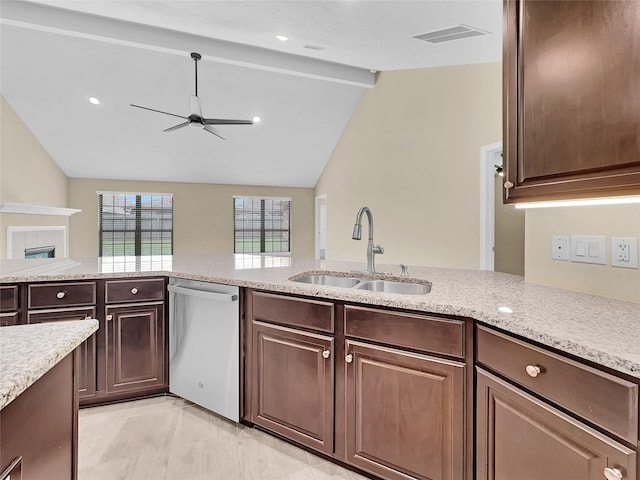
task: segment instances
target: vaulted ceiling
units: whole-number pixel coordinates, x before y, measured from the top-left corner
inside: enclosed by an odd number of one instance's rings
[[[68,176],[77,177],[310,187],[314,186],[364,90],[375,86],[375,71],[499,61],[501,41],[501,4],[500,0],[326,1],[45,1],[1,1],[0,92]],[[260,123],[250,126],[218,126],[227,140],[221,140],[199,128],[188,128],[162,133],[181,119],[133,108],[131,103],[187,116],[194,88],[192,50],[201,53],[198,89],[204,116],[222,118],[262,118]],[[411,38],[419,34],[461,24],[484,30],[487,35],[434,44]],[[287,43],[275,39],[276,33],[289,36]],[[100,98],[100,106],[88,102],[89,96]]]

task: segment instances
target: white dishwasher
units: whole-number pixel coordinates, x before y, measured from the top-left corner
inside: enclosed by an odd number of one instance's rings
[[[239,422],[239,287],[198,281],[170,278],[168,288],[169,294],[169,391],[234,421]]]

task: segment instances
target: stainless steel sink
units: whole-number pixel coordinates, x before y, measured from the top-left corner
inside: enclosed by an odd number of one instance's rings
[[[430,293],[431,285],[427,284],[403,282],[383,280],[371,280],[367,281],[363,281],[354,288],[378,292],[417,295]]]
[[[361,278],[353,276],[345,276],[328,274],[314,273],[309,272],[308,276],[304,274],[290,278],[291,281],[310,284],[358,289],[370,291],[400,294],[417,295],[426,294],[430,292],[431,288],[431,283],[426,281],[419,283],[415,282],[374,279],[365,277]]]
[[[337,276],[331,275],[315,274],[317,275],[308,275],[295,278],[293,281],[304,283],[340,287],[347,288],[351,288],[357,285],[361,282],[358,278]]]

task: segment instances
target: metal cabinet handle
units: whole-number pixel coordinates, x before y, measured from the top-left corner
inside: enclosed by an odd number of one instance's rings
[[[353,355],[351,354],[349,354],[345,356],[345,359],[346,363],[352,363],[353,359]]]
[[[529,376],[534,378],[538,376],[541,372],[541,368],[539,366],[535,365],[527,365],[525,371],[526,369],[526,372]]]
[[[66,293],[63,291],[59,291],[61,292],[57,292],[56,297],[59,299],[61,299],[65,297]]]
[[[508,181],[507,181],[505,182],[504,183],[504,187],[505,189],[509,189],[514,187],[514,184],[512,182]]]
[[[322,353],[323,358],[328,359],[330,356],[330,350],[326,349],[328,350],[324,350]]]
[[[133,288],[129,291],[131,291],[131,294],[136,295],[138,293],[138,289],[134,287],[135,288]]]
[[[604,475],[607,480],[623,480],[624,476],[622,472],[619,469],[615,468],[608,468],[608,467],[604,469]]]
[[[113,315],[112,314],[108,314],[106,317],[107,322],[108,321],[111,321],[113,319]]]

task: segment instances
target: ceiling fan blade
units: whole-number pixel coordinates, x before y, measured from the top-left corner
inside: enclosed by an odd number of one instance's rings
[[[176,117],[185,119],[189,118],[179,115],[173,114],[171,113],[145,107],[133,104],[129,104],[133,107],[134,107],[151,111],[159,113]]]
[[[190,125],[190,123],[192,122],[189,121],[185,122],[163,130],[163,132],[168,132]]]
[[[222,136],[220,132],[216,129],[213,127],[209,125],[206,125],[202,128],[208,132],[213,134],[224,140],[226,140],[226,138]]]
[[[235,125],[233,124],[242,125],[252,125],[255,123],[251,120],[243,120],[223,119],[207,118],[203,118],[202,121],[204,125]]]
[[[191,103],[190,101],[191,109],[191,115],[200,118],[202,118],[202,114],[201,109],[200,102],[198,97],[194,95],[191,95]]]

